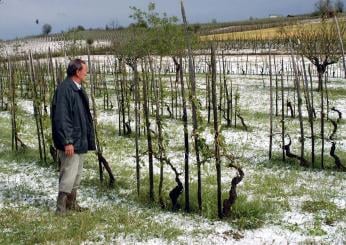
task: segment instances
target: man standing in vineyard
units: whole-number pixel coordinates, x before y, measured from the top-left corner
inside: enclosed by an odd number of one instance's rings
[[[52,133],[54,144],[58,152],[58,157],[61,163],[59,181],[59,191],[57,201],[57,205],[56,214],[65,214],[67,210],[83,211],[76,201],[77,190],[80,184],[83,165],[84,155],[89,150],[95,150],[95,141],[92,117],[90,111],[88,99],[86,92],[81,86],[87,74],[87,65],[82,59],[75,59],[70,62],[67,69],[67,78],[58,85],[53,98],[51,111]]]

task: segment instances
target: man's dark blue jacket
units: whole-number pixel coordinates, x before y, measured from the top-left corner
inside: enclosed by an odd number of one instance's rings
[[[79,89],[75,83],[69,78],[67,78],[59,84],[56,90],[52,102],[51,109],[52,135],[54,144],[57,149],[64,151],[64,146],[68,144],[73,144],[75,153],[82,154],[80,153],[85,153],[89,150],[95,150],[95,140],[92,117],[90,111],[88,98],[83,88]]]

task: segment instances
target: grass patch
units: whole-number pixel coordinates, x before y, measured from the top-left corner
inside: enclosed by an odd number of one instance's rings
[[[322,229],[321,224],[321,222],[314,222],[314,226],[312,228],[308,229],[308,234],[311,236],[322,236],[327,235],[327,232],[326,231]]]
[[[230,221],[240,229],[253,229],[260,228],[268,219],[270,215],[276,213],[274,208],[271,202],[262,199],[248,200],[245,195],[239,195],[234,205],[231,210],[230,217]]]
[[[335,100],[338,99],[342,99],[344,98],[346,93],[346,89],[344,88],[328,88],[328,91],[329,99]],[[335,107],[338,109],[341,109],[337,107]]]
[[[16,209],[7,208],[2,210],[0,214],[1,223],[0,224],[0,244],[20,244],[55,243],[76,244],[87,240],[93,242],[100,242],[100,236],[104,237],[102,242],[110,242],[119,235],[126,237],[130,235],[139,241],[145,241],[152,238],[162,237],[162,238],[170,241],[174,240],[183,233],[180,229],[172,227],[172,225],[166,222],[161,223],[152,218],[152,212],[146,212],[129,210],[127,207],[119,207],[115,206],[110,208],[103,208],[93,212],[73,213],[69,214],[65,217],[60,217],[51,212],[43,212],[23,207]]]
[[[261,165],[268,168],[277,167],[288,168],[291,170],[303,171],[310,170],[322,170],[321,161],[320,151],[316,150],[315,154],[315,163],[313,168],[312,166],[309,168],[300,166],[299,160],[291,158],[285,157],[285,161],[282,160],[282,156],[281,152],[273,152],[272,159],[270,160],[266,160],[260,163],[260,165]],[[328,155],[330,149],[328,145],[326,144],[325,148],[324,161],[324,168],[323,170],[328,171],[333,171],[338,170],[336,167],[334,160],[330,155]],[[340,159],[342,163],[346,162],[346,152],[337,151],[336,153],[337,155]],[[305,154],[305,158],[309,161],[311,160],[310,151],[309,153],[307,148]],[[298,152],[293,152],[294,154],[298,154]]]
[[[33,197],[41,195],[44,195],[45,193],[41,191],[36,191],[23,184],[19,184],[11,188],[4,189],[3,194],[4,198],[15,200],[22,199],[21,197],[23,196],[27,198]]]
[[[6,162],[13,162],[11,161],[20,162],[39,162],[39,154],[38,150],[36,150],[29,148],[24,149],[22,148],[18,148],[20,149],[16,152],[11,150],[4,150],[0,156],[0,160],[2,160]]]
[[[302,210],[306,212],[314,213],[317,212],[324,210],[333,210],[333,211],[337,209],[335,204],[327,201],[321,200],[317,201],[305,201],[302,206]]]
[[[115,188],[108,189],[108,175],[104,171],[104,183],[99,182],[97,158],[92,152],[86,156],[85,168],[89,175],[83,175],[82,188],[96,189],[97,196],[120,200],[118,207],[99,208],[94,212],[68,215],[64,220],[48,212],[40,205],[40,212],[22,207],[18,209],[4,209],[4,215],[0,215],[0,244],[15,243],[79,243],[86,241],[103,243],[112,242],[119,237],[131,237],[143,241],[157,237],[174,241],[182,232],[177,225],[166,222],[155,221],[152,216],[162,213],[158,200],[159,174],[154,176],[155,202],[150,202],[148,196],[149,189],[147,156],[141,156],[141,192],[137,197],[135,168],[131,161],[135,162],[134,134],[119,137],[117,124],[99,123],[99,134],[105,157],[111,166],[116,179]],[[285,163],[281,160],[280,152],[275,152],[271,161],[265,161],[256,166],[244,164],[245,179],[238,189],[238,198],[231,210],[230,217],[223,219],[239,229],[256,229],[267,223],[280,224],[279,213],[290,210],[290,197],[311,196],[316,195],[320,192],[326,192],[329,180],[321,179],[321,189],[312,191],[303,172],[316,171],[301,167],[296,160],[287,159]],[[303,203],[302,211],[314,213],[315,225],[306,232],[312,235],[325,234],[321,224],[332,224],[345,218],[345,211],[340,209],[332,202],[327,202],[336,194],[331,189],[326,201],[316,201],[316,203]],[[217,205],[216,182],[214,164],[211,160],[203,166],[202,195],[203,199],[202,216],[211,220],[217,220]],[[22,162],[38,162],[39,157],[38,150],[29,149],[15,153],[10,152],[10,119],[0,116],[0,126],[5,129],[0,131],[0,142],[6,146],[1,155],[0,160]],[[169,139],[167,145],[167,153],[184,154],[183,140],[178,140],[182,132],[182,121],[163,118],[165,139]],[[254,112],[241,108],[246,123],[252,131],[261,133],[268,127],[269,113],[262,111]],[[173,172],[165,172],[162,194],[165,205],[164,212],[168,213],[172,209],[169,193],[176,185]],[[196,166],[190,163],[190,207],[193,214],[198,214]],[[13,195],[15,199],[23,199],[23,194],[34,198],[42,193],[33,191],[22,185],[3,191],[5,198],[9,199]],[[237,154],[251,152],[262,156],[265,150],[251,149],[252,144],[228,144],[227,149]],[[30,131],[23,135],[24,139],[32,143],[35,139],[35,130],[31,130],[34,124],[33,117],[25,116],[30,126],[30,130],[25,126],[22,131]],[[222,173],[222,200],[227,198],[230,187],[230,178],[226,178],[226,171]],[[299,120],[286,118],[286,125],[292,133],[297,127]],[[186,193],[182,193],[178,201],[181,206],[179,214],[188,215],[184,211]],[[326,177],[329,170],[335,170],[333,159],[326,155]],[[139,140],[141,153],[147,149],[146,137],[142,134]],[[213,134],[212,123],[206,124],[206,118],[198,125]],[[238,129],[223,127],[223,129],[239,133],[243,130],[237,118]],[[346,152],[340,152],[337,147],[337,154],[344,164],[346,158]],[[336,186],[345,176],[335,172]],[[170,98],[169,86],[163,90],[165,98]],[[294,225],[288,225],[288,230],[297,231],[301,228]],[[200,231],[194,230],[193,234],[208,234],[208,229]],[[153,147],[157,149],[157,136],[153,135]],[[183,170],[183,157],[176,167]],[[191,147],[190,161],[194,162],[193,146]],[[264,91],[261,85],[253,85],[256,90]],[[155,118],[151,115],[152,128],[155,129]],[[299,178],[303,179],[303,185],[296,185]],[[275,117],[275,125],[279,125],[280,117]],[[247,163],[251,160],[244,157],[239,160]],[[247,169],[256,170],[251,175],[247,173]],[[338,92],[333,91],[330,96],[339,96]],[[199,93],[204,96],[205,91],[201,89]],[[0,167],[0,172],[8,169]],[[329,145],[325,151],[328,155]],[[194,144],[191,138],[189,144]],[[170,169],[165,164],[165,170]],[[24,220],[18,220],[21,215]],[[34,232],[31,227],[37,227]],[[1,231],[10,231],[9,234]],[[316,162],[320,160],[317,155]],[[167,117],[166,107],[164,111]],[[155,166],[159,166],[155,160]],[[213,149],[212,143],[209,148]],[[98,99],[102,103],[102,98]]]
[[[240,229],[255,229],[260,227],[267,222],[269,217],[277,214],[276,201],[269,200],[265,200],[262,198],[252,200],[248,200],[245,194],[240,194],[231,210],[229,218],[223,219]],[[202,216],[211,220],[218,220],[217,204],[216,179],[212,176],[208,176],[203,178],[202,191],[203,200],[202,205]],[[131,195],[133,200],[140,203],[146,207],[154,208],[159,208],[159,204],[155,203],[150,203],[148,199],[148,193],[149,189],[147,176],[142,182],[142,191],[139,197],[137,197],[135,191]],[[198,209],[197,194],[197,183],[193,181],[190,185],[190,207],[191,213],[199,213]],[[168,194],[171,189],[175,187],[176,183],[172,181],[165,180],[163,191],[163,198],[166,205],[165,210],[172,210],[171,201]],[[226,184],[223,184],[222,189],[223,189],[222,200],[226,199],[228,197],[228,193],[230,186]],[[178,200],[181,207],[181,212],[183,212],[185,205],[185,195],[183,192]],[[157,189],[158,186],[158,176],[154,176],[154,184]],[[155,200],[158,200],[158,190],[155,188]]]
[[[328,225],[332,225],[334,223],[339,220],[345,220],[346,214],[346,209],[339,209],[336,205],[336,204],[327,200],[314,200],[310,201],[305,201],[302,205],[302,211],[312,213],[316,215],[315,217],[319,219],[317,220],[323,222]]]
[[[17,205],[23,202],[30,202],[30,204],[34,207],[40,207],[43,209],[48,210],[49,208],[48,200],[44,200],[44,196],[45,198],[47,194],[42,191],[33,190],[33,189],[23,184],[19,184],[12,187],[3,189],[2,192],[3,202],[6,206],[7,204],[11,205],[11,203]]]

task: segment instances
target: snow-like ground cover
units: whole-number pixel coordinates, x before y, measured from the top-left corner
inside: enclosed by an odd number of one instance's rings
[[[61,51],[65,51],[73,46],[78,47],[82,46],[86,46],[86,40],[78,40],[74,41],[70,40],[53,40],[48,37],[44,37],[40,38],[34,38],[23,40],[17,40],[9,41],[1,43],[3,46],[1,52],[8,55],[22,54],[26,54],[29,50],[33,53],[48,53],[49,48],[53,52]],[[110,46],[110,41],[106,41],[96,40],[93,44],[94,47],[106,46]]]
[[[305,213],[296,207],[306,197],[297,197],[291,204],[293,210],[284,213],[281,221],[276,224],[268,224],[259,229],[251,230],[239,231],[227,222],[223,221],[213,221],[194,215],[189,215],[179,214],[155,210],[152,211],[152,219],[156,222],[165,224],[167,223],[175,227],[183,229],[184,233],[177,237],[176,243],[199,244],[272,244],[311,243],[309,242],[340,244],[344,243],[345,227],[345,220],[332,225],[323,224],[322,229],[326,231],[326,235],[320,236],[313,236],[305,234],[304,230],[313,227],[314,223],[314,215],[309,213]],[[0,209],[9,208],[15,209],[25,206],[33,207],[31,209],[40,212],[48,208],[48,212],[53,212],[55,204],[58,173],[52,168],[43,168],[32,162],[24,163],[0,161],[1,171]],[[132,212],[144,212],[143,208],[121,197],[115,192],[105,195],[100,194],[92,187],[82,189],[79,199],[81,204],[90,207],[92,212],[100,208],[110,207],[114,205],[118,205],[122,206],[127,205]],[[161,244],[167,242],[164,238],[154,238],[144,242],[135,237],[113,234],[112,242]],[[318,183],[320,178],[326,178],[326,173],[317,174],[311,173],[307,176],[301,175],[304,179],[302,184],[306,185]],[[341,195],[341,199],[337,201],[339,208],[345,209],[345,182],[338,186]],[[287,170],[280,170],[270,171],[266,174],[285,175]],[[93,236],[102,237],[105,235],[101,230],[97,230]],[[84,179],[96,174],[85,171]],[[327,181],[331,184],[336,180],[333,176],[329,176]],[[297,231],[292,231],[284,226],[297,226]],[[246,168],[247,178],[251,178],[251,172]],[[85,241],[85,244],[91,244],[92,242]]]
[[[223,50],[225,56],[224,58],[225,68],[228,74],[241,74],[244,72],[247,74],[269,74],[269,60],[267,55],[268,51],[267,49],[259,49],[255,50],[251,49],[240,49],[238,50]],[[52,51],[60,51],[65,54],[66,50],[74,46],[77,47],[86,47],[86,40],[77,40],[73,41],[56,38],[42,37],[40,38],[34,38],[23,40],[14,40],[0,43],[0,53],[5,56],[18,54],[27,55],[29,50],[33,53],[47,53],[49,48]],[[272,56],[272,71],[281,71],[281,61],[284,61],[284,68],[285,73],[289,72],[293,74],[292,68],[288,65],[291,60],[290,55],[283,55],[280,50],[274,50],[272,52],[277,54]],[[327,67],[329,77],[344,77],[342,62],[341,59],[338,63]],[[195,56],[195,63],[197,72],[206,72],[208,69],[208,62],[210,65],[210,60],[204,56]],[[99,55],[94,57],[94,61],[100,61],[102,67],[104,62],[108,65],[115,60],[114,55]],[[169,70],[173,71],[172,61],[171,57],[164,57],[162,60],[162,71]],[[111,41],[101,40],[95,40],[92,47],[107,47],[111,45]],[[221,56],[222,58],[221,50],[217,55],[220,60],[216,65],[218,71],[220,71],[222,67]],[[69,57],[63,57],[53,58],[53,62],[57,59],[59,61],[63,60],[66,65]],[[306,66],[310,65],[309,59],[305,59]],[[315,68],[311,68],[312,72],[316,74]],[[297,61],[301,61],[301,57],[296,57]],[[154,58],[158,64],[159,58]],[[159,64],[155,67],[158,71]],[[86,56],[81,57],[86,60]],[[141,70],[140,64],[138,69]],[[344,85],[336,85],[340,87]]]
[[[236,129],[223,127],[222,133],[227,147],[237,158],[245,173],[245,177],[238,187],[238,194],[250,201],[260,201],[268,205],[269,211],[274,204],[275,214],[267,213],[260,228],[240,230],[231,220],[218,221],[193,214],[177,213],[156,209],[150,209],[131,199],[135,190],[135,162],[134,139],[117,136],[115,129],[118,123],[117,111],[106,111],[98,110],[98,119],[101,124],[101,135],[105,143],[104,154],[111,165],[116,177],[116,189],[102,192],[95,184],[99,180],[95,160],[90,154],[87,159],[79,198],[81,205],[91,207],[91,213],[110,208],[119,207],[126,209],[128,213],[147,214],[143,219],[147,219],[179,232],[174,241],[167,239],[165,233],[158,237],[153,236],[143,239],[134,232],[109,233],[105,231],[112,224],[100,225],[83,239],[84,244],[122,243],[157,244],[173,243],[182,244],[311,244],[344,244],[346,235],[346,174],[329,170],[324,171],[307,169],[281,164],[274,165],[267,163],[269,141],[268,137],[269,125],[268,118],[260,115],[269,113],[269,78],[258,76],[239,76],[227,75],[240,94],[239,103],[241,113],[250,129],[247,133],[240,126]],[[0,139],[0,183],[0,211],[17,210],[20,214],[37,213],[46,216],[54,212],[58,179],[58,174],[53,167],[43,167],[35,161],[12,161],[3,156],[10,151],[9,139]],[[183,148],[182,121],[164,119],[164,125],[167,153],[175,166],[182,172],[184,155]],[[32,102],[27,100],[19,100],[18,105],[24,113],[18,117],[24,121],[19,135],[27,145],[33,148],[36,146]],[[298,120],[287,118],[286,126],[292,137],[293,143],[292,151],[298,152]],[[212,161],[203,166],[202,179],[211,185],[210,191],[215,187],[215,167]],[[346,151],[345,123],[343,119],[338,129],[337,144],[337,153]],[[222,181],[224,193],[227,193],[235,172],[223,167]],[[208,127],[200,134],[212,149],[214,138],[213,131]],[[346,97],[330,101],[345,114]],[[198,81],[200,103],[204,105],[205,84],[203,80]],[[190,155],[191,173],[191,181],[196,183],[193,148]],[[147,176],[148,159],[144,155],[141,159],[142,165],[142,178]],[[280,134],[274,137],[274,152],[280,155]],[[171,171],[166,165],[164,169],[165,177],[171,180],[166,183],[172,185],[174,177]],[[345,88],[345,82],[341,83],[337,80],[330,80],[330,88]],[[11,116],[6,112],[0,112],[0,120],[9,124]],[[0,240],[7,235],[13,235],[11,229],[4,229],[0,234]],[[159,175],[159,164],[155,160],[154,173]],[[274,122],[276,132],[280,132],[279,119]],[[285,97],[293,98],[292,92],[285,91]],[[141,142],[142,151],[145,149],[145,138]],[[156,125],[153,119],[151,127],[156,132]],[[137,228],[145,232],[146,226]],[[306,120],[305,127],[308,133],[308,124]],[[206,111],[202,111],[202,116],[206,117]],[[305,147],[309,150],[309,139]],[[8,131],[10,125],[3,125]],[[193,128],[189,125],[190,135]],[[96,101],[101,104],[102,98]],[[115,97],[111,98],[115,105]],[[210,197],[206,193],[204,198]],[[122,224],[116,224],[121,228]]]

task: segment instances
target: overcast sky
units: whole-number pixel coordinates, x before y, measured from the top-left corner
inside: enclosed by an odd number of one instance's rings
[[[150,1],[156,4],[157,11],[161,13],[165,12],[170,16],[174,15],[180,18],[180,0],[87,0],[2,0],[0,7],[0,39],[6,40],[24,36],[40,34],[42,29],[42,25],[46,23],[51,24],[53,33],[64,31],[69,28],[81,25],[87,28],[103,27],[113,21],[121,26],[126,26],[132,21],[128,16],[132,13],[128,6],[135,6],[142,9],[146,9]],[[270,15],[275,15],[300,14],[314,11],[314,6],[317,0],[185,0],[184,3],[189,23],[202,22],[209,22],[215,19],[219,22],[249,19],[250,16],[257,18],[267,17]],[[39,24],[34,23],[37,18],[39,20]],[[342,1],[346,4],[346,0]]]

